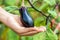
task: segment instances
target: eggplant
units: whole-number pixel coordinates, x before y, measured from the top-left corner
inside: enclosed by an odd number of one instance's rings
[[[34,27],[34,22],[32,18],[29,14],[27,10],[23,5],[19,10],[21,17],[21,21],[24,27]]]

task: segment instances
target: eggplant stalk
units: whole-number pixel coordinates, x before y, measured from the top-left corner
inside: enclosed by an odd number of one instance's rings
[[[24,0],[22,0],[22,6],[19,10],[19,11],[21,15],[21,21],[24,27],[33,27],[34,25],[33,19],[32,18],[29,14],[24,4]]]

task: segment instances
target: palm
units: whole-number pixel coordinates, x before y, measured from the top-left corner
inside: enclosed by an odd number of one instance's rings
[[[16,23],[17,21],[19,25],[22,26],[24,25],[21,23],[20,16],[16,15],[11,14],[13,15],[12,16],[16,21]]]
[[[22,32],[20,30],[21,33],[19,34],[23,33],[21,34],[24,35],[32,35],[43,31],[44,30],[45,31],[46,30],[44,26],[42,26],[38,29],[32,28],[27,28],[23,27],[24,29],[23,28]],[[17,23],[18,21],[18,25],[19,23],[21,27],[23,26],[21,22],[20,17],[17,15],[12,15],[12,16],[16,21]]]

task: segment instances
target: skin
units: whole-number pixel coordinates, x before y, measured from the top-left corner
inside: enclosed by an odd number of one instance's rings
[[[40,26],[39,28],[34,27],[28,28],[23,27],[22,22],[21,24],[20,17],[18,15],[14,15],[10,13],[9,13],[2,8],[0,6],[0,21],[6,25],[18,34],[22,36],[30,36],[36,34],[40,32],[42,32],[46,31],[46,28],[44,26]]]

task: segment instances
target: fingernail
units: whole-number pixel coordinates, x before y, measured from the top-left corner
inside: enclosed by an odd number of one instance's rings
[[[43,32],[47,30],[46,29],[45,27],[43,28],[38,29]]]
[[[40,32],[44,32],[44,29],[39,29]]]

